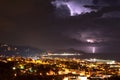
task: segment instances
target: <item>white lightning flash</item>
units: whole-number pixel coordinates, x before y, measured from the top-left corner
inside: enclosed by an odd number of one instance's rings
[[[92,53],[95,53],[96,52],[96,48],[94,46],[92,49]]]

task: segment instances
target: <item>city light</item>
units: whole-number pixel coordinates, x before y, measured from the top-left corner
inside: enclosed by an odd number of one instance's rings
[[[44,77],[42,78],[53,76],[53,79],[51,80],[57,80],[54,78],[58,77],[62,77],[61,78],[60,80],[88,80],[90,77],[90,80],[94,79],[98,79],[103,80],[106,78],[110,78],[114,75],[120,76],[120,62],[116,62],[115,60],[108,60],[92,58],[90,59],[83,59],[67,58],[58,58],[54,57],[50,55],[48,55],[52,57],[51,58],[49,58],[43,57],[45,58],[40,57],[36,60],[33,60],[31,56],[31,58],[13,57],[8,57],[0,58],[0,62],[2,63],[9,64],[9,62],[14,62],[13,66],[11,63],[11,66],[13,73],[10,74],[15,76],[14,77],[14,78],[20,76],[32,75],[35,76]],[[63,52],[62,56],[64,54]],[[109,73],[109,75],[106,74]],[[57,55],[59,54],[54,54]],[[8,60],[11,59],[10,61]],[[68,53],[67,55],[69,55]]]

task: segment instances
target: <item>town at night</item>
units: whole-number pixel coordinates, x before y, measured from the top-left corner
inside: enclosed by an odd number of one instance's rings
[[[0,80],[120,80],[120,0],[0,0]]]

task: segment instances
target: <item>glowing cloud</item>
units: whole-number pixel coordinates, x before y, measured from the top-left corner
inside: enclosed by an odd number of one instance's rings
[[[91,39],[90,39],[85,40],[89,43],[94,43],[95,41]]]

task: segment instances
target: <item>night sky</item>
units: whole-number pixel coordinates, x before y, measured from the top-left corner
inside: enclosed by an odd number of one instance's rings
[[[85,51],[86,52],[92,53],[94,48],[95,49],[95,53],[119,53],[120,51],[120,0],[0,0],[0,41],[15,45],[31,46],[32,47],[47,49],[62,49],[73,48]]]

